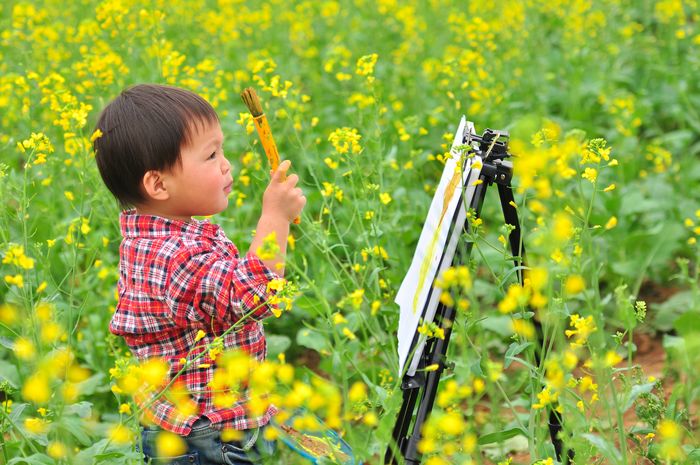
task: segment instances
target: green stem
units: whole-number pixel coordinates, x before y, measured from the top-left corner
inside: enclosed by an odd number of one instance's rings
[[[34,444],[24,433],[12,420],[6,412],[4,408],[0,409],[0,413],[2,413],[3,418],[3,422],[6,420],[15,432],[19,434],[23,440],[30,448],[33,452],[38,454],[39,451]],[[5,454],[4,442],[3,440],[3,451]]]

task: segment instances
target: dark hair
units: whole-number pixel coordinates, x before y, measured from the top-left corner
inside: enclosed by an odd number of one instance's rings
[[[103,133],[94,142],[95,157],[100,174],[107,187],[123,208],[146,200],[141,187],[141,182],[145,173],[151,170],[167,170],[180,162],[180,149],[191,142],[192,133],[208,123],[218,122],[218,117],[214,109],[205,99],[190,91],[170,86],[151,84],[139,84],[126,89],[103,109],[95,126]]]

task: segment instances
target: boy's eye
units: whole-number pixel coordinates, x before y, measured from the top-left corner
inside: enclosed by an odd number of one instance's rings
[[[214,152],[207,158],[212,159],[216,158],[216,156],[217,152]]]

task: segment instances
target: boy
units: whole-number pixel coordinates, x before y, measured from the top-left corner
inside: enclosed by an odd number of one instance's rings
[[[261,320],[273,313],[266,284],[284,275],[284,258],[290,222],[299,215],[306,202],[295,174],[286,177],[289,161],[281,163],[264,192],[261,216],[249,251],[243,258],[219,226],[192,218],[220,213],[227,207],[232,185],[231,167],[222,150],[223,136],[217,114],[208,102],[191,92],[174,87],[146,84],[127,88],[101,112],[96,127],[103,133],[94,142],[97,166],[104,182],[123,208],[130,207],[120,214],[121,230],[119,296],[117,307],[110,324],[110,332],[123,337],[137,360],[142,361],[155,357],[168,360],[170,378],[184,368],[176,381],[183,384],[196,406],[194,413],[184,413],[166,397],[136,400],[144,407],[147,418],[157,426],[145,429],[142,436],[145,460],[155,459],[154,440],[161,428],[183,436],[188,451],[179,457],[156,457],[171,463],[229,464],[250,463],[273,445],[263,439],[261,429],[275,412],[272,406],[260,417],[249,416],[243,399],[227,408],[217,408],[212,401],[211,383],[215,365],[207,355],[188,365],[182,362],[203,351],[190,352],[193,347],[207,345],[237,322],[240,327],[222,336],[224,349],[240,348],[261,362],[266,356],[266,344]],[[274,258],[263,261],[255,252],[273,232],[280,250]],[[221,431],[227,429],[243,430],[241,441],[221,442]]]

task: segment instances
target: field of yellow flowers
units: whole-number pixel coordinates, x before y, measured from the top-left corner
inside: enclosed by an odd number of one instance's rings
[[[560,438],[576,464],[699,464],[700,323],[700,3],[696,0],[504,0],[461,2],[449,0],[319,0],[315,1],[165,0],[11,0],[0,2],[0,464],[139,464],[139,413],[131,394],[162,387],[164,368],[159,360],[138,367],[122,341],[109,334],[108,324],[115,305],[119,242],[118,207],[97,175],[91,141],[97,113],[125,87],[142,81],[176,85],[201,93],[219,111],[235,181],[229,210],[214,218],[239,247],[248,247],[269,170],[239,92],[252,85],[262,98],[283,158],[291,158],[308,200],[300,224],[291,229],[283,314],[267,323],[269,361],[253,367],[250,391],[290,412],[302,407],[319,416],[351,445],[359,463],[381,464],[402,401],[396,344],[398,306],[392,301],[409,265],[456,126],[463,113],[481,131],[488,127],[511,131],[515,194],[528,252],[528,281],[517,285],[495,188],[463,243],[473,242],[471,261],[442,275],[443,301],[458,308],[448,354],[455,367],[443,374],[436,404],[418,447],[426,464],[557,464],[547,429],[547,412],[553,409],[565,420]],[[655,341],[664,352],[663,369],[652,374],[637,362],[639,336]],[[248,361],[207,347],[232,385]],[[282,445],[275,463],[308,463]],[[176,437],[162,435],[161,450],[175,452],[181,445]],[[441,337],[440,329],[426,324],[419,329],[427,337]],[[542,323],[542,339],[536,336],[534,319]],[[187,393],[179,392],[182,407],[187,408]]]

